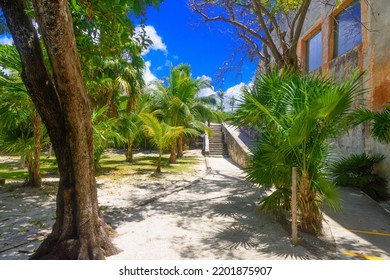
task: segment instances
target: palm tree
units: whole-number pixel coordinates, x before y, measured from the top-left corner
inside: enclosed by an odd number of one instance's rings
[[[322,217],[321,206],[323,202],[327,202],[336,207],[338,203],[336,190],[330,179],[327,171],[329,158],[328,156],[329,140],[346,130],[345,121],[355,98],[363,90],[359,90],[360,76],[355,76],[343,83],[337,84],[330,79],[319,76],[305,75],[289,70],[279,72],[275,70],[266,75],[262,75],[257,79],[253,88],[245,91],[242,101],[234,115],[235,123],[239,125],[251,125],[261,131],[262,136],[253,152],[247,171],[247,180],[268,187],[274,186],[276,190],[269,196],[262,200],[261,205],[266,210],[279,213],[290,209],[290,200],[292,179],[291,174],[292,167],[296,166],[300,176],[298,182],[299,187],[298,202],[300,225],[303,230],[314,233],[320,232],[322,228]]]
[[[120,115],[119,122],[120,134],[124,137],[127,147],[125,156],[127,162],[133,162],[133,146],[136,141],[140,139],[143,135],[143,124],[138,116],[142,113],[147,113],[151,112],[152,108],[152,101],[151,97],[147,94],[143,94],[139,102],[136,107],[132,109],[128,114],[127,109],[127,105],[125,105],[123,109],[119,111]]]
[[[351,115],[350,120],[353,126],[356,126],[364,122],[368,122],[370,124],[371,128],[372,135],[380,142],[386,143],[390,143],[390,103],[388,103],[382,111],[377,112],[366,109],[361,108],[357,110]]]
[[[133,40],[126,43],[125,51],[121,57],[103,56],[94,57],[88,60],[83,68],[83,72],[85,79],[88,92],[95,107],[102,107],[107,105],[109,109],[107,113],[109,117],[119,118],[118,108],[123,100],[123,95],[127,96],[126,111],[129,114],[136,106],[146,84],[143,79],[144,61],[139,52],[140,46],[138,42]]]
[[[18,52],[14,46],[4,45],[0,45],[0,66],[4,68],[6,72],[0,71],[0,92],[1,96],[0,109],[0,150],[10,153],[16,153],[20,155],[22,167],[27,163],[28,171],[28,178],[25,184],[36,187],[41,187],[40,162],[42,128],[41,119],[28,95],[25,87],[21,78],[22,68]]]
[[[210,86],[206,80],[192,78],[190,66],[186,64],[181,64],[176,67],[171,67],[170,75],[165,82],[157,81],[154,84],[153,94],[155,98],[157,108],[165,113],[163,119],[166,123],[173,127],[180,126],[192,128],[200,132],[211,131],[205,124],[206,120],[213,120],[217,118],[217,114],[211,110],[209,103],[216,104],[216,97],[198,97],[197,93],[202,89]],[[171,148],[170,163],[175,163],[177,157],[182,157],[183,145],[183,135],[180,135],[177,142],[173,142]],[[176,155],[176,149],[178,146],[178,155]]]
[[[93,138],[94,140],[94,161],[95,167],[99,167],[99,162],[105,150],[110,143],[121,143],[123,140],[119,132],[118,124],[118,120],[114,118],[107,118],[108,105],[103,107],[98,109],[94,109],[92,113]]]
[[[155,145],[158,150],[159,155],[158,157],[156,173],[161,173],[161,160],[163,152],[171,146],[173,142],[175,142],[179,135],[185,134],[189,135],[193,135],[197,133],[195,130],[182,127],[182,126],[177,127],[173,127],[163,122],[160,122],[156,116],[152,114],[148,113],[140,113],[139,117],[145,125],[143,127],[146,134],[150,139],[153,144]]]

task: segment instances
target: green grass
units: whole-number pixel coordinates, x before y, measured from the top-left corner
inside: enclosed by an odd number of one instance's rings
[[[99,176],[114,175],[118,177],[133,174],[143,174],[152,173],[156,170],[157,164],[157,156],[149,155],[134,155],[134,161],[130,163],[125,161],[125,156],[118,154],[109,154],[105,153],[102,157],[100,163],[100,167],[96,171],[96,175]],[[189,171],[193,165],[199,163],[199,159],[195,157],[185,157],[181,159],[178,159],[176,164],[168,164],[169,155],[163,155],[162,160],[162,171],[172,173],[180,173]]]
[[[28,172],[27,168],[20,168],[20,157],[14,157],[13,156],[14,160],[10,162],[4,162],[0,163],[0,177],[5,179],[14,181],[25,180],[28,176]],[[42,154],[41,163],[41,172],[42,176],[54,175],[56,176],[58,174],[57,169],[57,164],[55,158],[46,159]]]
[[[96,171],[96,177],[103,176],[104,177],[110,176],[119,177],[129,175],[155,173],[157,162],[157,155],[134,155],[134,162],[130,163],[125,161],[125,155],[114,153],[104,153],[100,162],[100,166]],[[13,157],[13,161],[0,163],[0,178],[13,181],[22,181],[26,179],[28,175],[27,168],[21,169],[20,166],[20,157]],[[199,159],[195,157],[185,157],[181,159],[178,159],[176,164],[168,164],[169,155],[165,154],[162,159],[162,173],[182,173],[190,171],[192,166],[199,163]],[[58,171],[55,157],[47,159],[45,155],[42,155],[41,160],[41,173],[43,178],[48,177],[58,176]]]

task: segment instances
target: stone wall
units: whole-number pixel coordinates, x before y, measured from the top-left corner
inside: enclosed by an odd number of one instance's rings
[[[250,152],[248,147],[245,144],[239,137],[239,129],[233,126],[227,125],[229,124],[223,123],[222,128],[227,146],[228,151],[231,158],[235,163],[244,168],[247,167],[249,159]]]

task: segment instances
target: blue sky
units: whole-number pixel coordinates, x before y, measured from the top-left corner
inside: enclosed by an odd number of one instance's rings
[[[211,78],[215,91],[222,89],[226,91],[238,85],[242,82],[246,84],[252,81],[256,67],[255,63],[246,62],[240,72],[231,70],[225,74],[223,83],[217,80],[215,75],[219,73],[220,67],[229,60],[234,51],[238,46],[236,41],[229,32],[228,25],[214,22],[206,24],[198,15],[192,13],[188,6],[186,0],[165,0],[160,6],[159,10],[149,7],[146,13],[146,21],[147,31],[151,38],[156,44],[143,56],[148,65],[148,71],[147,75],[152,75],[160,79],[165,76],[169,75],[169,68],[180,63],[187,63],[191,65],[193,76],[196,77],[206,76]]]

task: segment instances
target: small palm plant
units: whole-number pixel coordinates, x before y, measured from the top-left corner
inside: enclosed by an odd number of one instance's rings
[[[198,132],[192,129],[187,129],[181,126],[177,127],[173,127],[163,122],[160,123],[156,116],[150,113],[142,113],[138,116],[144,124],[144,130],[146,134],[150,139],[153,145],[157,148],[159,153],[157,163],[156,173],[161,173],[161,160],[163,152],[171,147],[172,143],[175,143],[180,135],[184,134],[191,135],[196,135]]]
[[[350,156],[341,158],[340,160],[333,164],[332,168],[335,179],[335,183],[339,186],[347,186],[356,187],[360,189],[375,200],[378,201],[390,199],[390,194],[387,185],[387,181],[374,172],[374,165],[380,163],[385,157],[382,155],[368,155],[364,153],[362,154],[353,154]]]
[[[268,187],[275,187],[275,191],[261,201],[262,208],[277,214],[290,209],[290,202],[292,178],[291,171],[293,166],[297,167],[299,192],[298,197],[298,208],[301,228],[306,231],[318,234],[322,228],[322,218],[321,205],[325,201],[334,207],[338,207],[337,192],[329,177],[327,170],[329,160],[328,156],[329,140],[342,132],[346,131],[345,120],[355,97],[359,94],[360,76],[355,76],[346,82],[338,84],[325,77],[300,74],[295,71],[288,70],[278,71],[274,70],[257,79],[253,88],[247,89],[236,112],[233,119],[236,125],[250,125],[257,128],[263,135],[256,146],[252,150],[253,155],[247,169],[247,180]]]
[[[127,104],[123,109],[120,110],[119,127],[119,131],[122,136],[125,140],[127,146],[125,155],[127,162],[133,162],[133,147],[143,136],[143,124],[138,116],[142,113],[149,113],[152,109],[152,101],[150,96],[146,94],[143,94],[138,104],[132,111],[128,112],[125,108],[127,108]]]

